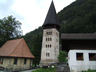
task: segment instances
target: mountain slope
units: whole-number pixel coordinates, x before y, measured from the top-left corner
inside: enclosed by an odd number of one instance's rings
[[[70,5],[68,6],[58,13],[58,16],[60,20],[61,24],[61,32],[66,33],[91,33],[96,32],[96,0],[78,0],[76,1]]]

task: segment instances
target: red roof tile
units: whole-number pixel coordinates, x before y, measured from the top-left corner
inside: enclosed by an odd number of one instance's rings
[[[7,41],[0,49],[0,56],[14,57],[19,57],[30,58],[34,58],[34,57],[30,51],[30,50],[27,45],[24,39],[22,37],[21,39],[11,40]]]

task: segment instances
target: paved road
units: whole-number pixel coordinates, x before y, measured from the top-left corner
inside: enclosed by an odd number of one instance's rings
[[[20,71],[21,72],[31,72],[35,70],[36,69],[32,70]]]
[[[32,70],[20,71],[21,72],[31,72],[37,69],[32,69]],[[4,72],[5,71],[1,71],[0,69],[0,72]]]

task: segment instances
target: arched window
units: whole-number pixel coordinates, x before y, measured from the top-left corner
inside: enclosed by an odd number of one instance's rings
[[[49,44],[48,47],[49,49]]]
[[[48,40],[49,42],[49,37]]]
[[[46,49],[48,47],[46,44]]]
[[[51,49],[51,45],[50,43],[50,47]]]
[[[47,42],[47,37],[46,40]]]
[[[52,38],[46,38],[46,41],[52,41]]]
[[[47,35],[52,35],[52,32],[46,32]]]
[[[48,58],[50,55],[50,53],[47,52],[46,55]]]
[[[52,38],[50,38],[50,41],[52,41]]]

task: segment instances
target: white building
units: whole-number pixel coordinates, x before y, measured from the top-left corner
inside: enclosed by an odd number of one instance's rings
[[[69,60],[68,59],[69,66],[71,71],[77,72],[78,71],[83,71],[81,70],[85,71],[89,69],[94,70],[96,70],[96,58],[94,58],[94,55],[96,57],[95,54],[96,56],[96,50],[70,50],[68,54]]]
[[[86,34],[87,33],[83,34],[78,33],[80,34],[61,34],[62,44],[62,49],[67,51],[68,53],[68,62],[71,72],[76,72],[85,71],[89,69],[94,70],[96,70],[96,34],[92,33]]]

